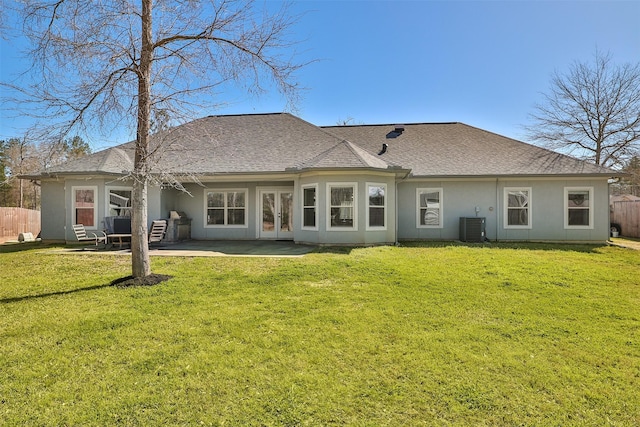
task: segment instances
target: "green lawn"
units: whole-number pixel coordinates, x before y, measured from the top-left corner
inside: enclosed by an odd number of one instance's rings
[[[298,258],[153,258],[153,271],[174,277],[158,286],[118,288],[107,284],[130,273],[130,257],[43,253],[42,248],[0,253],[0,425],[266,425],[353,425],[357,426],[448,425],[640,426],[640,252],[613,247],[581,246],[416,244],[407,246],[325,250]]]

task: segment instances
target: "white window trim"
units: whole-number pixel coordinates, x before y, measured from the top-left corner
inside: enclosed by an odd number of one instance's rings
[[[326,185],[326,227],[327,231],[358,231],[358,224],[357,220],[358,216],[358,187],[357,182],[328,182]],[[353,227],[333,227],[331,224],[331,187],[352,187],[354,196],[353,207]]]
[[[564,187],[564,200],[563,204],[564,208],[564,228],[567,229],[577,230],[578,229],[594,229],[594,187]],[[568,194],[573,191],[588,191],[589,195],[589,225],[585,226],[581,225],[577,226],[568,224],[569,219],[568,210],[569,210],[568,203]]]
[[[503,196],[503,225],[505,229],[532,229],[532,187],[504,187]],[[508,225],[508,213],[509,207],[508,202],[508,197],[509,193],[515,191],[526,191],[528,194],[528,208],[527,206],[528,214],[528,225]]]
[[[76,224],[75,223],[76,219],[76,198],[75,193],[79,190],[94,190],[94,208],[93,206],[94,213],[93,215],[94,219],[94,223],[92,226],[84,225],[87,230],[98,230],[98,186],[72,186],[71,201],[72,208],[71,212],[72,218],[72,223]]]
[[[444,203],[443,202],[444,193],[443,188],[416,188],[416,228],[430,228],[432,229],[443,228],[444,209],[443,208]],[[421,210],[420,199],[420,194],[429,192],[439,192],[439,225],[422,225],[420,221],[420,214]]]
[[[309,231],[318,231],[319,219],[319,196],[318,183],[312,184],[306,184],[301,187],[301,229]],[[304,193],[305,189],[309,189],[310,188],[315,189],[315,206],[314,204],[315,212],[314,210],[315,218],[315,227],[305,226],[304,224],[305,212],[305,208],[312,207],[305,205]]]
[[[365,229],[368,231],[382,231],[387,230],[387,202],[388,198],[387,185],[383,183],[378,183],[366,182],[366,225]],[[381,206],[373,206],[369,204],[369,187],[382,187],[384,192],[384,204]],[[371,207],[383,209],[383,216],[384,226],[370,226],[370,209]]]
[[[220,228],[224,229],[239,228],[248,228],[249,224],[249,195],[248,188],[206,188],[204,191],[204,215],[203,220],[204,228]],[[216,192],[225,193],[225,223],[227,220],[227,215],[226,215],[228,208],[226,205],[227,201],[226,193],[231,192],[245,192],[245,224],[207,224],[208,206],[207,204],[208,200],[207,194],[210,192]]]
[[[110,212],[110,193],[112,190],[121,191],[130,191],[133,197],[133,189],[132,187],[120,186],[106,186],[105,189],[105,216],[109,216]]]

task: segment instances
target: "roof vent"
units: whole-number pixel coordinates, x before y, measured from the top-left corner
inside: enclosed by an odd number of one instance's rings
[[[384,155],[382,154],[386,153],[388,146],[388,144],[384,143],[383,142],[382,147],[381,151],[377,154],[380,155]]]
[[[386,136],[386,138],[391,139],[396,138],[401,135],[404,131],[405,130],[404,125],[396,125],[393,131],[389,132]]]

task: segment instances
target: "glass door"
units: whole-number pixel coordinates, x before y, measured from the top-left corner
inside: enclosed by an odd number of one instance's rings
[[[293,239],[293,190],[260,190],[260,209],[261,215],[260,234],[260,238],[265,239]]]

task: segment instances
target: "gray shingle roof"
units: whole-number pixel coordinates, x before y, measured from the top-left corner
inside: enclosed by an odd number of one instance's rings
[[[346,145],[352,145],[318,127],[286,113],[246,115],[212,116],[196,120],[154,136],[152,140],[153,168],[156,172],[190,174],[246,173],[281,172],[299,165],[312,165],[315,158],[318,163],[315,167],[349,168],[354,167],[387,168],[387,163],[357,147],[347,150],[342,149]],[[50,169],[49,173],[82,172],[120,173],[132,169],[135,141],[93,154],[73,163],[64,164]],[[115,161],[121,156],[110,154],[114,150],[127,154],[129,160]]]
[[[534,146],[460,123],[404,125],[405,131],[395,138],[387,138],[387,134],[394,129],[394,125],[372,125],[319,127],[286,113],[210,116],[177,127],[153,137],[153,170],[158,173],[193,174],[220,174],[285,172],[290,170],[357,168],[381,169],[398,168],[411,169],[414,176],[437,176],[574,175],[578,174],[613,175],[613,171]],[[133,169],[134,142],[129,142],[50,169],[51,174],[80,173],[93,174],[97,173],[120,174]],[[383,143],[389,144],[386,154],[378,155]]]
[[[328,131],[355,144],[371,151],[379,151],[383,143],[388,144],[387,152],[381,156],[387,161],[412,169],[412,176],[434,176],[438,177],[457,176],[566,175],[584,174],[605,175],[611,176],[614,171],[532,145],[460,123],[443,123],[439,124],[413,124],[403,125],[404,131],[394,139],[386,136],[395,129],[396,125],[372,125],[323,127]]]
[[[129,147],[125,145],[100,151],[78,159],[72,160],[63,164],[52,167],[46,172],[55,173],[93,173],[98,172],[110,174],[121,174],[125,171],[131,171],[133,168],[133,147]]]
[[[388,163],[381,158],[370,153],[348,141],[344,140],[318,155],[295,166],[296,169],[313,169],[352,168],[371,168],[384,169],[393,168],[394,165]]]

